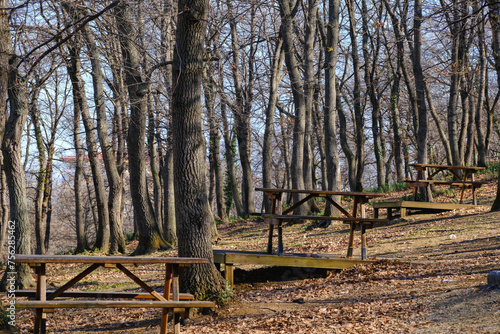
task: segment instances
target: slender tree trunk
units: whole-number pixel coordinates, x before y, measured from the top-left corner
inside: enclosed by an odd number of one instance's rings
[[[84,165],[83,154],[84,150],[82,145],[80,133],[81,129],[80,124],[80,116],[81,118],[80,106],[75,99],[73,106],[74,111],[73,126],[73,137],[76,155],[75,160],[74,190],[75,196],[75,220],[77,244],[75,250],[75,254],[81,253],[88,248],[88,243],[85,231],[85,223],[83,213],[84,212],[83,205],[83,199],[84,201],[82,186]]]
[[[85,89],[83,80],[81,77],[81,71],[80,56],[75,48],[70,48],[70,59],[67,65],[67,70],[73,85],[73,98],[79,106],[86,134],[86,140],[89,162],[91,166],[93,182],[96,200],[96,205],[98,214],[96,238],[94,248],[106,251],[109,249],[110,228],[109,223],[109,217],[108,202],[106,201],[104,180],[98,153],[96,140],[94,132],[95,126],[91,118],[85,94]]]
[[[253,55],[253,43],[251,43],[251,55],[247,70],[247,74],[249,78],[247,84],[247,90],[243,89],[240,73],[239,52],[240,47],[238,42],[236,21],[234,15],[232,1],[227,1],[228,10],[230,15],[230,20],[232,53],[232,75],[235,88],[236,102],[231,106],[235,118],[236,130],[242,173],[242,212],[244,216],[255,211],[254,198],[254,188],[251,170],[251,132],[250,115],[252,103],[252,98],[251,89],[253,89],[253,64],[251,59]],[[252,17],[255,9],[252,9]]]
[[[414,22],[414,37],[413,60],[413,69],[414,75],[418,109],[418,121],[417,144],[417,163],[427,163],[427,110],[425,98],[425,91],[423,71],[421,63],[422,55],[422,36],[421,27],[423,19],[422,10],[422,0],[415,0],[414,5],[415,9]]]
[[[278,90],[281,77],[281,73],[284,63],[284,55],[282,45],[283,43],[281,38],[277,40],[272,59],[270,78],[270,88],[269,99],[266,111],[265,128],[263,142],[263,161],[262,165],[263,181],[263,188],[273,188],[272,178],[273,168],[273,147],[272,142],[274,135],[274,119],[276,106],[278,98]],[[268,199],[264,204],[265,208],[265,212],[270,213],[271,211],[270,202]]]
[[[336,73],[335,73],[338,56],[339,24],[339,12],[340,0],[329,0],[328,5],[328,23],[326,27],[325,60],[325,89],[324,122],[325,136],[326,158],[326,165],[329,190],[336,191],[341,191],[341,181],[340,162],[338,149],[337,132],[337,96]],[[328,205],[324,213],[329,215],[333,214],[335,209]],[[333,199],[338,201],[338,198]]]
[[[154,211],[147,191],[145,149],[147,106],[147,84],[143,82],[140,67],[139,52],[135,43],[136,32],[132,24],[129,3],[122,2],[117,6],[115,11],[123,56],[124,66],[130,102],[130,120],[128,132],[128,145],[130,180],[130,187],[132,195],[132,200],[139,230],[139,243],[134,255],[145,254],[168,247],[163,237],[155,218]]]
[[[484,111],[485,103],[487,72],[487,65],[484,24],[483,15],[484,17],[483,10],[479,8],[480,6],[479,0],[474,2],[475,11],[479,13],[477,19],[478,29],[479,65],[478,91],[477,96],[477,100],[475,108],[475,121],[477,137],[477,150],[478,160],[477,165],[481,167],[487,167],[487,152],[486,143],[487,141],[483,124],[488,121],[488,117],[482,117]]]
[[[305,185],[304,180],[304,161],[305,139],[306,117],[306,108],[304,96],[304,90],[300,72],[300,66],[296,57],[294,43],[294,31],[293,20],[298,8],[293,8],[290,0],[279,0],[281,20],[281,35],[283,39],[283,46],[285,54],[285,61],[290,79],[293,98],[293,102],[295,107],[295,118],[293,136],[293,146],[291,167],[292,187],[295,189],[304,189]],[[295,214],[306,215],[307,207],[303,205],[296,210]],[[294,203],[299,201],[304,197],[299,194],[294,194]],[[294,6],[298,6],[297,2]]]
[[[348,0],[347,4],[348,8],[350,26],[351,46],[351,53],[353,65],[354,84],[353,91],[354,118],[355,140],[355,158],[353,161],[355,164],[355,174],[349,179],[355,182],[354,183],[350,183],[351,191],[362,191],[363,189],[364,158],[365,154],[364,149],[364,112],[361,99],[361,84],[359,58],[358,52],[356,26],[357,19],[355,15],[355,8],[353,0]]]
[[[179,12],[176,39],[176,46],[177,52],[174,57],[173,74],[173,131],[175,180],[177,231],[179,242],[179,257],[200,257],[210,259],[210,264],[191,266],[184,275],[183,283],[189,292],[198,297],[208,296],[212,297],[220,295],[224,290],[225,282],[213,263],[213,254],[211,244],[211,231],[213,223],[213,217],[207,197],[205,147],[202,124],[202,87],[204,48],[204,44],[209,5],[209,0],[180,0],[179,5]]]

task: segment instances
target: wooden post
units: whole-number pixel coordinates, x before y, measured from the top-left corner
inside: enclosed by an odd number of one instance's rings
[[[169,300],[170,298],[171,287],[172,279],[172,266],[174,265],[166,263],[168,264],[165,264],[165,276],[164,291],[163,295],[165,299]],[[168,309],[164,308],[162,310],[162,316],[161,323],[160,334],[165,334],[167,333],[168,321]]]
[[[37,277],[36,299],[40,301],[46,301],[46,263],[41,263],[36,265],[35,270]],[[46,334],[46,314],[42,308],[35,309],[35,315],[34,334]]]
[[[173,300],[175,301],[179,301],[179,264],[173,264],[172,267],[172,286]],[[176,312],[173,312],[173,316],[174,334],[180,334],[180,313]]]
[[[361,256],[362,260],[368,259],[367,258],[367,251],[366,232],[366,226],[365,224],[361,224]]]

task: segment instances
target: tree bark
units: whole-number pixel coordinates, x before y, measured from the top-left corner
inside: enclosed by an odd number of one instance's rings
[[[224,290],[225,282],[213,263],[213,254],[211,244],[211,231],[213,223],[213,217],[207,195],[205,149],[202,124],[202,87],[204,48],[204,43],[209,7],[209,0],[180,0],[179,5],[179,12],[176,39],[176,46],[177,52],[174,56],[173,75],[173,129],[175,180],[177,235],[179,243],[178,255],[182,257],[200,257],[210,259],[210,264],[191,266],[184,275],[182,284],[198,298],[206,296],[219,296]]]

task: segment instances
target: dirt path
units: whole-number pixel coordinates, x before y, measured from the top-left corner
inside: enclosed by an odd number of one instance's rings
[[[235,273],[247,281],[235,285],[235,301],[232,306],[213,315],[197,316],[181,329],[183,333],[396,333],[500,333],[500,287],[486,285],[487,273],[495,269],[500,270],[500,213],[488,213],[486,208],[392,221],[385,226],[373,229],[368,233],[369,256],[387,260],[375,265],[366,265],[328,274],[318,271],[284,268],[264,269]],[[160,310],[63,310],[49,316],[49,333],[158,333]],[[323,253],[343,253],[347,242],[347,229],[341,223],[325,229],[306,229],[304,225],[288,226],[285,231],[285,244],[295,251]],[[266,232],[261,223],[249,221],[220,225],[221,239],[216,247],[230,249],[265,250]],[[111,280],[112,272],[100,272],[78,287],[86,291],[95,288],[96,281]],[[28,333],[32,325],[32,312],[19,311],[17,324],[22,333]],[[59,270],[57,279],[62,280],[80,268],[69,267]],[[140,273],[146,279],[158,276],[153,267]],[[124,278],[112,287],[118,290],[127,290],[128,284]],[[294,274],[302,279],[278,281],[281,276],[290,278]],[[158,288],[162,283],[158,277]]]

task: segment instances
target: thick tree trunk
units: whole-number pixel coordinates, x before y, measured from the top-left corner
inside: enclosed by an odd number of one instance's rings
[[[200,257],[210,259],[210,264],[191,266],[184,275],[182,284],[198,298],[208,296],[212,297],[220,295],[224,290],[226,284],[213,263],[213,254],[211,244],[211,231],[213,223],[213,217],[207,195],[206,176],[205,143],[203,136],[202,117],[203,106],[202,104],[203,50],[209,6],[208,0],[180,0],[179,5],[179,12],[176,39],[177,52],[174,57],[173,76],[173,131],[175,180],[177,231],[179,244],[179,257]]]
[[[497,84],[500,84],[500,4],[495,0],[488,0],[488,5],[489,11],[488,15],[492,28],[492,46],[495,68],[497,76]],[[491,211],[500,211],[500,181],[497,188],[497,194],[494,202],[492,206]],[[500,180],[500,170],[497,178]]]
[[[133,253],[137,255],[150,253],[159,249],[163,249],[169,247],[163,237],[155,218],[153,207],[148,194],[146,176],[145,145],[147,109],[147,84],[143,82],[141,74],[139,52],[135,43],[135,30],[132,24],[129,3],[121,2],[115,10],[124,63],[124,68],[130,101],[130,120],[128,132],[128,146],[131,195],[139,231],[139,245]]]
[[[24,169],[22,163],[22,149],[21,144],[24,127],[28,114],[28,104],[25,79],[18,74],[17,67],[17,57],[13,56],[10,62],[8,86],[8,93],[10,109],[10,114],[6,124],[2,145],[2,149],[4,161],[4,166],[8,184],[10,207],[10,219],[15,225],[15,250],[17,254],[31,254],[31,225],[29,220],[27,204],[27,196]],[[33,285],[30,267],[26,264],[16,264],[16,287],[22,289]],[[7,278],[4,274],[3,281]]]

